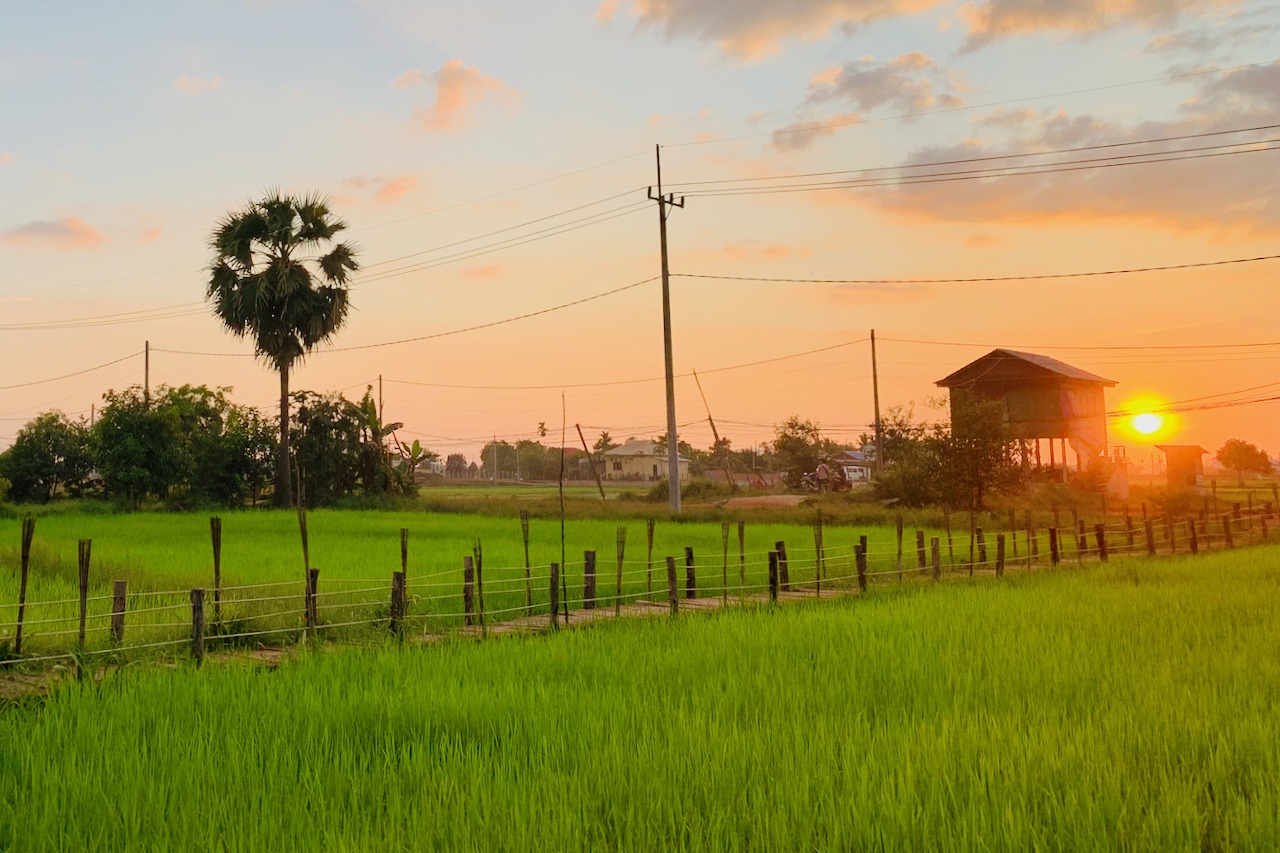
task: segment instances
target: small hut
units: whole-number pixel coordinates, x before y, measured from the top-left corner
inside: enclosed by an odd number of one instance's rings
[[[1066,449],[1068,443],[1077,455],[1077,469],[1084,470],[1093,461],[1105,455],[1107,446],[1105,388],[1115,386],[1115,382],[1046,356],[1000,348],[966,365],[935,384],[950,390],[954,413],[957,392],[967,393],[983,399],[998,399],[1004,402],[1006,423],[1024,450],[1024,461],[1029,459],[1029,442],[1034,442],[1034,457],[1037,464],[1042,464],[1041,439],[1048,439],[1048,464],[1057,466],[1059,448],[1065,475]]]
[[[1209,451],[1197,445],[1155,445],[1166,455],[1167,488],[1172,491],[1203,486],[1204,470],[1203,457]]]

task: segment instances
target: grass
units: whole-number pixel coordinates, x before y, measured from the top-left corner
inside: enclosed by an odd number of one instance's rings
[[[1271,850],[1280,844],[1280,549],[1273,546],[1191,559],[1122,561],[1080,570],[1007,576],[1005,582],[905,587],[902,593],[767,610],[618,623],[553,636],[311,654],[272,671],[231,664],[175,670],[125,669],[100,685],[68,683],[43,702],[15,705],[0,714],[0,848],[26,850],[264,850],[302,847],[331,850],[943,850]]]

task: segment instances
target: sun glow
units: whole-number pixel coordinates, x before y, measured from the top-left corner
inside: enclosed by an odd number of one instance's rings
[[[1132,426],[1135,431],[1143,435],[1152,435],[1160,429],[1163,423],[1163,419],[1159,415],[1151,413],[1142,413],[1133,417],[1132,422]]]

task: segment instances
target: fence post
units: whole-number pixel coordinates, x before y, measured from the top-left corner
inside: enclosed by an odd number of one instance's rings
[[[1252,490],[1251,488],[1247,495],[1247,520],[1248,528],[1251,532],[1253,528],[1254,504]]]
[[[1242,510],[1240,501],[1233,502],[1231,514],[1234,521],[1239,521],[1242,517]]]
[[[821,597],[821,588],[823,561],[823,524],[821,511],[819,510],[816,522],[813,527],[815,550],[815,593],[817,597]]]
[[[1077,565],[1082,564],[1084,556],[1088,550],[1088,538],[1084,520],[1076,520],[1077,540]]]
[[[221,625],[220,597],[221,585],[221,557],[222,535],[222,518],[214,516],[209,518],[213,559],[214,579],[214,625]]]
[[[896,516],[895,522],[896,530],[897,554],[896,565],[900,581],[902,577],[903,565],[903,550],[904,520],[900,511]]]
[[[768,553],[768,587],[770,602],[776,604],[778,598],[779,584],[779,568],[780,562],[779,553],[775,550]]]
[[[1108,562],[1108,549],[1105,534],[1105,526],[1102,522],[1094,525],[1095,538],[1100,561],[1103,562]]]
[[[1032,516],[1030,511],[1027,512],[1028,538],[1028,569],[1030,570],[1039,557],[1038,537]]]
[[[33,517],[28,516],[23,519],[21,533],[20,585],[18,610],[14,650],[15,656],[21,654],[22,636],[22,631],[25,614],[26,595],[29,573],[30,555],[34,532],[35,521]]]
[[[653,554],[655,523],[655,518],[650,518],[646,520],[647,541],[648,545],[647,552],[647,594],[651,596],[653,591],[652,582]]]
[[[307,575],[306,596],[305,601],[306,617],[308,633],[313,639],[316,635],[318,619],[317,598],[319,568],[308,568]]]
[[[403,582],[402,597],[407,599],[407,579],[408,575],[407,568],[408,554],[409,532],[408,528],[400,528],[401,558],[401,571],[404,576]]]
[[[1006,537],[1002,532],[996,535],[996,577],[1003,577],[1005,565]]]
[[[1128,512],[1126,505],[1125,521],[1126,525],[1126,541],[1128,549],[1131,553],[1135,546],[1135,533],[1132,519]]]
[[[405,608],[405,581],[406,575],[405,571],[392,572],[390,594],[390,610],[389,629],[391,633],[400,636],[402,628],[402,624]]]
[[[482,571],[483,561],[481,540],[475,539],[473,547],[475,574],[477,607],[480,625],[482,629],[482,635],[487,636],[487,628],[483,589],[483,575]]]
[[[617,568],[615,594],[615,616],[620,616],[621,612],[622,585],[626,538],[627,532],[626,527],[621,526],[617,528]]]
[[[666,556],[668,599],[670,611],[670,616],[675,617],[678,613],[678,603],[679,601],[676,566],[674,556]]]
[[[583,610],[595,610],[596,598],[596,551],[584,551],[584,563]]]
[[[1229,550],[1234,547],[1230,516],[1223,515],[1222,519],[1222,525],[1226,546]]]
[[[864,545],[860,543],[855,546],[855,559],[857,579],[859,593],[865,593],[867,589],[867,553]]]
[[[552,562],[550,566],[549,607],[550,625],[552,629],[558,629],[559,601],[559,586],[560,564]]]
[[[192,655],[197,665],[201,664],[205,656],[205,633],[204,604],[205,590],[201,588],[191,590],[192,618]]]
[[[727,567],[728,551],[730,535],[730,522],[722,522],[722,605],[727,604],[727,589],[728,585],[727,576]]]
[[[780,587],[782,591],[791,591],[789,572],[789,567],[786,549],[785,542],[781,540],[775,543],[775,548],[777,552],[779,581]]]
[[[463,556],[463,568],[464,580],[463,591],[464,625],[470,627],[473,623],[474,601],[474,562],[472,556]]]
[[[1048,532],[1050,551],[1051,565],[1057,567],[1060,562],[1060,553],[1057,527],[1048,527]]]
[[[1154,533],[1153,523],[1148,517],[1143,521],[1148,556],[1156,556],[1157,553]]]
[[[684,550],[686,577],[686,598],[694,600],[697,596],[696,571],[695,567],[694,552],[692,547],[686,546]]]
[[[927,561],[925,545],[925,531],[921,530],[915,530],[915,541],[917,553],[917,568],[922,575],[927,567]]]
[[[932,579],[936,582],[940,580],[941,570],[941,558],[940,539],[934,536],[931,541],[932,571]]]
[[[746,570],[745,549],[745,521],[739,520],[737,523],[737,528],[739,547],[740,590],[740,596],[745,596],[745,574]]]
[[[520,510],[520,516],[524,556],[524,565],[526,600],[526,612],[528,616],[533,614],[531,566],[529,548],[529,515],[528,510]]]
[[[943,509],[944,515],[944,522],[945,526],[948,546],[949,564],[954,566],[955,562],[954,550],[950,517],[950,511],[948,506],[944,505]]]
[[[975,535],[977,543],[978,555],[978,561],[984,568],[988,561],[988,557],[984,529],[978,526],[975,530]],[[973,576],[974,570],[972,562],[969,568],[969,576]]]
[[[1187,522],[1188,532],[1188,538],[1190,551],[1193,555],[1198,554],[1198,538],[1194,519]]]
[[[115,580],[113,584],[113,595],[110,634],[113,641],[118,643],[122,641],[125,627],[125,617],[127,598],[127,580]]]
[[[79,597],[78,649],[83,651],[85,643],[87,612],[87,599],[88,595],[91,540],[79,540],[79,563],[78,567]]]

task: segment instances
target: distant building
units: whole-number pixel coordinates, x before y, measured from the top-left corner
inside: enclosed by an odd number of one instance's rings
[[[846,481],[852,484],[870,482],[872,475],[872,465],[863,452],[858,450],[844,450],[836,463],[842,467]]]
[[[1086,469],[1097,460],[1105,459],[1107,447],[1105,389],[1117,383],[1046,356],[1006,349],[996,349],[935,383],[951,391],[953,418],[957,392],[967,392],[979,398],[1001,400],[1004,404],[1006,422],[1022,450],[1024,463],[1033,458],[1037,465],[1062,466],[1065,479],[1066,448],[1069,444],[1076,454],[1078,471]],[[1047,459],[1042,451],[1041,441],[1048,438]]]
[[[604,471],[602,475],[604,479],[621,480],[659,481],[667,478],[668,460],[666,453],[659,454],[657,443],[648,440],[632,439],[621,445],[604,452]],[[679,455],[678,460],[680,482],[689,481],[689,459]]]
[[[1203,486],[1204,476],[1204,465],[1203,456],[1210,452],[1197,445],[1155,445],[1166,455],[1167,488],[1172,491]]]

